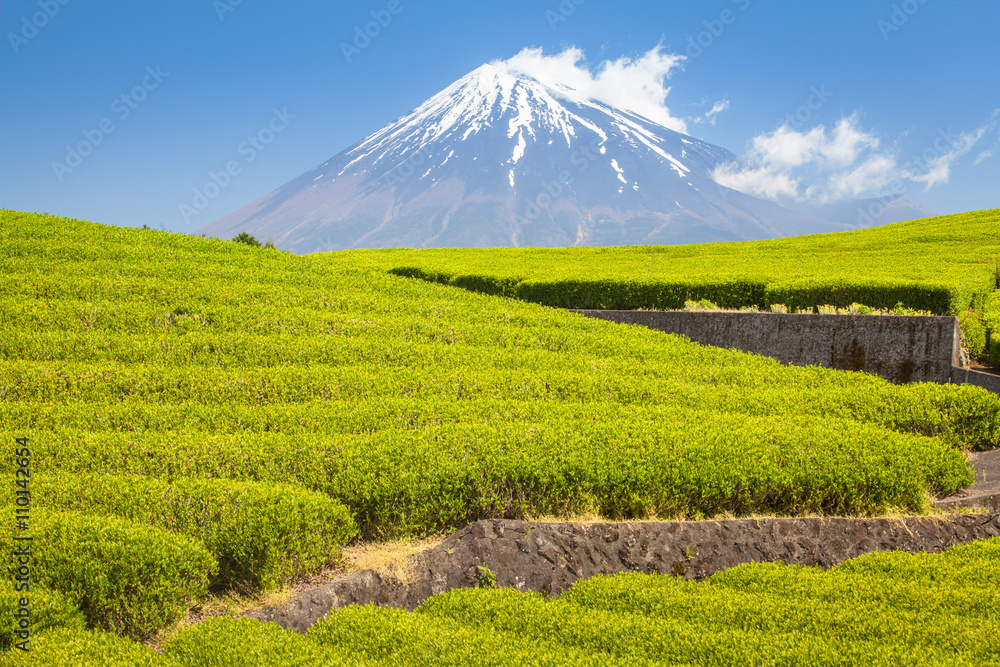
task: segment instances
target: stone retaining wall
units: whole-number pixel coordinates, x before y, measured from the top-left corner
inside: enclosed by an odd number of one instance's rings
[[[489,568],[499,586],[558,595],[576,581],[597,575],[627,572],[657,573],[698,580],[742,563],[771,562],[827,567],[873,551],[939,552],[951,546],[1000,535],[1000,517],[988,514],[888,519],[815,518],[757,519],[693,522],[654,522],[581,524],[486,520],[459,530],[440,545],[410,558],[409,576],[403,578],[367,570],[305,592],[281,606],[254,610],[246,616],[303,632],[334,609],[354,604],[371,604],[412,609],[431,595],[451,590],[477,586],[483,568]]]

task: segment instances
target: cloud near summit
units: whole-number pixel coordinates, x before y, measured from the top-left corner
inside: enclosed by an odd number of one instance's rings
[[[996,110],[985,124],[972,131],[958,133],[942,129],[930,139],[926,149],[901,165],[896,147],[885,148],[875,132],[861,129],[858,113],[842,118],[829,130],[821,124],[808,130],[799,130],[786,123],[773,132],[758,134],[749,144],[747,153],[737,162],[722,164],[714,170],[712,177],[719,184],[756,196],[777,200],[784,198],[819,203],[879,194],[888,187],[896,194],[909,182],[922,185],[924,190],[948,182],[955,164],[1000,124],[1000,110]],[[987,150],[980,158],[989,158]]]
[[[545,55],[540,48],[526,48],[511,58],[496,63],[513,72],[527,75],[548,86],[571,90],[582,98],[601,102],[610,106],[639,114],[678,132],[688,133],[687,125],[684,120],[673,116],[665,103],[671,88],[665,84],[674,71],[681,68],[685,58],[679,55],[664,53],[659,45],[637,58],[623,58],[603,61],[593,70],[587,66],[583,50],[570,46],[557,55]]]
[[[954,165],[1000,125],[1000,110],[996,110],[985,125],[970,132],[942,134],[931,138],[928,148],[902,164],[897,146],[886,146],[877,132],[862,128],[858,112],[842,117],[830,127],[799,128],[787,122],[776,130],[757,134],[747,146],[747,151],[738,161],[721,165],[711,174],[716,183],[759,197],[775,200],[788,199],[820,203],[873,195],[892,185],[910,182],[928,188],[949,181]],[[665,52],[660,44],[638,57],[623,57],[589,65],[582,50],[572,45],[553,55],[546,55],[541,48],[525,48],[511,58],[490,63],[517,74],[526,75],[573,98],[600,102],[614,108],[633,112],[676,131],[690,135],[689,124],[708,123],[714,125],[717,115],[729,109],[729,99],[718,100],[703,117],[675,118],[666,102],[671,90],[668,80],[685,65],[686,56]],[[991,158],[994,151],[987,149],[978,154],[975,165]]]

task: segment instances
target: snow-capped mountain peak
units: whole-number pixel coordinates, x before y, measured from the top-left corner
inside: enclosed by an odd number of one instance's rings
[[[206,227],[204,233],[224,236],[244,230],[274,238],[278,246],[301,252],[358,247],[415,246],[619,245],[758,238],[830,229],[805,216],[719,186],[709,176],[718,164],[735,159],[730,152],[677,132],[637,114],[591,100],[569,86],[545,84],[502,63],[488,63],[471,72],[409,112],[332,159],[262,199]]]

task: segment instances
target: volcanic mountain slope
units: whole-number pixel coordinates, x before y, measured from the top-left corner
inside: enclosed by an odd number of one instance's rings
[[[570,88],[549,86],[500,64],[488,64],[476,69],[411,112],[351,148],[259,200],[205,227],[201,233],[228,238],[244,230],[262,238],[271,237],[279,247],[301,253],[363,247],[477,247],[667,244],[755,239],[838,230],[842,227],[721,186],[709,176],[718,164],[735,160],[736,155],[641,117],[583,97]]]

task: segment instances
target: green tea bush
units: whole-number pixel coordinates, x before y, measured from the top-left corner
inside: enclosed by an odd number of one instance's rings
[[[37,475],[32,484],[33,499],[37,505],[63,510],[75,510],[101,516],[115,516],[155,526],[196,539],[218,559],[219,570],[215,585],[253,589],[275,589],[296,575],[313,573],[336,560],[340,546],[356,534],[357,529],[347,508],[325,495],[288,484],[243,482],[213,479],[171,479],[95,474]]]
[[[48,629],[32,637],[34,664],[263,665],[281,664],[388,665],[718,665],[722,666],[810,664],[823,667],[849,664],[892,665],[992,665],[1000,658],[994,639],[1000,631],[1000,593],[994,584],[1000,573],[1000,537],[950,548],[942,553],[875,552],[827,569],[777,563],[747,563],[716,574],[702,582],[665,575],[631,573],[582,579],[557,598],[505,588],[466,588],[432,596],[412,612],[376,606],[355,606],[334,610],[302,635],[272,624],[237,618],[217,618],[184,629],[164,642],[162,657],[123,638],[71,628]],[[24,655],[10,650],[0,656],[0,666],[25,664]]]
[[[451,620],[470,628],[499,631],[527,637],[538,637],[586,653],[604,653],[619,659],[657,660],[668,663],[715,664],[725,655],[727,664],[761,664],[766,655],[755,644],[753,634],[736,626],[712,628],[706,633],[685,618],[676,623],[665,623],[645,616],[627,613],[620,609],[609,611],[552,601],[537,593],[522,593],[509,588],[492,590],[474,589],[455,591],[434,596],[420,605],[416,614]]]
[[[299,483],[312,486],[347,507],[366,538],[426,534],[486,518],[570,514],[598,511],[607,516],[631,519],[652,516],[710,516],[724,512],[805,512],[870,514],[894,507],[923,511],[927,492],[948,494],[972,482],[971,470],[960,449],[943,438],[906,435],[875,425],[862,426],[849,420],[798,416],[794,425],[768,417],[663,409],[612,410],[597,405],[553,412],[562,422],[537,423],[524,413],[505,414],[503,404],[486,404],[501,420],[493,426],[448,424],[411,429],[390,429],[329,439],[302,436],[242,434],[205,439],[201,451],[187,447],[191,458],[178,461],[172,446],[152,436],[140,438],[127,434],[66,435],[80,450],[69,452],[77,466],[85,466],[92,451],[103,464],[125,472],[144,473],[165,468],[180,475],[224,475],[233,479],[286,482],[293,478],[285,468],[263,469],[248,450],[266,457],[288,452],[319,467],[316,477],[308,467]],[[224,505],[206,507],[209,533],[213,511],[225,514]],[[935,405],[917,405],[915,420]],[[48,449],[39,445],[38,453],[48,459]],[[905,421],[909,413],[900,411],[895,418]],[[549,406],[536,404],[534,410],[549,411]],[[84,480],[95,475],[82,469]]]
[[[405,665],[452,665],[456,667],[468,665],[510,666],[517,665],[588,665],[596,667],[606,665],[650,665],[659,663],[634,656],[624,658],[606,653],[582,650],[563,644],[551,642],[543,635],[521,634],[488,627],[483,624],[393,609],[370,606],[354,606],[333,611],[307,631],[307,637],[318,644],[336,649],[372,664]]]
[[[995,233],[999,209],[902,222],[863,230],[760,241],[674,246],[545,249],[533,248],[352,251],[341,253],[352,260],[406,275],[449,284],[454,276],[463,275],[463,286],[472,289],[504,284],[503,294],[546,305],[570,308],[645,309],[681,309],[685,300],[708,299],[727,309],[759,304],[781,303],[795,312],[825,304],[846,309],[852,302],[887,311],[900,304],[903,308],[954,316],[971,308],[980,312],[988,295],[996,289],[997,259],[1000,249]],[[492,294],[501,293],[492,288],[482,290]]]
[[[357,660],[329,647],[323,646],[302,635],[273,624],[242,618],[221,617],[207,620],[182,630],[167,641],[163,647],[163,655],[180,667],[283,667],[287,665],[326,667],[375,664],[364,660]]]
[[[996,274],[990,263],[996,216],[990,212],[808,239],[679,247],[347,252],[301,257],[215,241],[0,210],[0,254],[0,438],[31,435],[36,473],[148,478],[183,510],[126,502],[73,486],[84,502],[212,541],[239,534],[228,547],[215,542],[224,577],[269,586],[315,561],[322,540],[302,537],[316,515],[244,485],[288,484],[328,496],[348,508],[364,537],[425,534],[481,518],[597,510],[621,518],[767,512],[872,513],[895,507],[922,512],[929,494],[947,493],[972,481],[961,449],[993,449],[1000,439],[1000,399],[980,388],[939,385],[895,386],[865,374],[787,367],[769,359],[692,344],[681,337],[601,322],[507,297],[535,287],[550,298],[632,308],[706,300],[724,307],[771,303],[768,291],[809,285],[838,309],[866,298],[891,278],[898,289],[970,301]],[[394,267],[409,267],[440,283],[487,281],[488,296],[386,273]],[[258,537],[290,536],[289,549],[247,550]],[[269,533],[255,517],[269,516],[270,497],[280,508],[279,531]],[[253,512],[228,520],[225,507],[238,505]],[[228,481],[181,489],[188,479]],[[896,293],[886,307],[911,305]],[[282,571],[280,553],[292,561],[303,560]]]
[[[620,427],[584,423],[552,430],[514,424],[486,429],[452,428],[439,430],[435,441],[408,432],[384,433],[356,447],[344,447],[334,464],[326,491],[352,508],[364,535],[372,537],[430,533],[485,518],[575,514],[594,511],[613,519],[632,519],[656,516],[699,517],[760,511],[780,513],[870,514],[896,507],[923,512],[928,490],[946,495],[972,482],[971,471],[961,452],[933,439],[895,434],[880,428],[859,429],[829,420],[777,425],[767,419],[728,417],[703,413],[686,422],[645,424],[626,438]],[[377,469],[370,466],[372,456],[381,462]]]
[[[69,628],[59,628],[44,631],[32,636],[29,645],[29,651],[9,650],[0,655],[0,667],[47,667],[62,666],[85,667],[174,667],[176,663],[163,658],[148,647],[128,639],[104,632]]]
[[[693,301],[691,300],[685,301],[683,310],[688,311],[714,311],[719,309],[717,305],[706,299],[703,299],[699,301]]]
[[[448,279],[447,284],[469,290],[499,296],[515,296],[516,279],[499,279],[474,275],[458,275]]]
[[[884,277],[867,279],[854,277],[796,280],[781,284],[773,284],[768,287],[765,298],[772,303],[782,303],[794,308],[812,307],[822,304],[833,304],[852,313],[869,314],[877,310],[890,310],[901,304],[939,314],[948,314],[956,302],[965,297],[957,295],[948,284],[937,285],[914,281],[901,283],[888,275]]]
[[[470,629],[537,638],[584,652],[602,652],[617,658],[656,660],[668,664],[757,665],[807,664],[812,665],[975,665],[996,664],[1000,656],[992,639],[1000,629],[1000,593],[992,583],[1000,572],[1000,539],[995,538],[953,548],[941,554],[873,553],[827,570],[776,563],[739,565],[699,583],[666,575],[625,574],[580,580],[556,600],[506,589],[495,590],[467,589],[434,596],[417,608],[417,614],[450,620]]]
[[[84,617],[74,604],[63,595],[43,588],[37,584],[31,585],[29,591],[17,591],[14,587],[14,582],[8,575],[0,585],[0,651],[10,649],[15,643],[24,641],[24,636],[16,634],[23,629],[21,624],[24,618],[20,601],[27,598],[30,615],[30,633],[36,634],[49,629],[62,627],[79,630],[85,627]]]
[[[918,383],[902,387],[905,400],[894,408],[883,411],[882,421],[871,412],[882,409],[875,407],[879,400],[865,400],[864,394],[860,392],[854,396],[856,401],[850,408],[858,419],[870,420],[897,431],[940,437],[957,448],[978,451],[992,450],[1000,446],[1000,414],[994,406],[995,395],[976,387],[964,385],[954,388],[959,391],[950,391],[949,386],[932,383]]]
[[[966,311],[959,316],[960,326],[964,334],[967,349],[971,357],[975,359],[981,358],[986,350],[986,330],[977,313],[973,311]]]
[[[1000,366],[1000,291],[995,291],[989,295],[984,304],[983,311],[983,319],[988,341],[988,358],[991,364],[995,366]]]
[[[113,517],[99,517],[71,512],[51,512],[37,508],[31,514],[32,554],[32,580],[44,588],[61,593],[81,610],[89,626],[136,638],[145,638],[184,615],[189,607],[207,595],[207,586],[217,567],[214,560],[201,544],[191,539],[156,528]],[[8,528],[0,537],[4,552],[11,553],[13,548],[12,530]]]
[[[706,282],[674,280],[666,281],[610,280],[597,280],[590,278],[564,278],[558,279],[528,278],[505,288],[504,294],[535,303],[560,308],[595,309],[681,309],[686,301],[708,301],[722,308],[736,308],[746,305],[765,302],[764,284],[745,281]],[[476,277],[480,283],[501,282],[508,284],[514,280],[501,277],[485,276],[481,274]],[[463,284],[476,285],[467,275]]]

